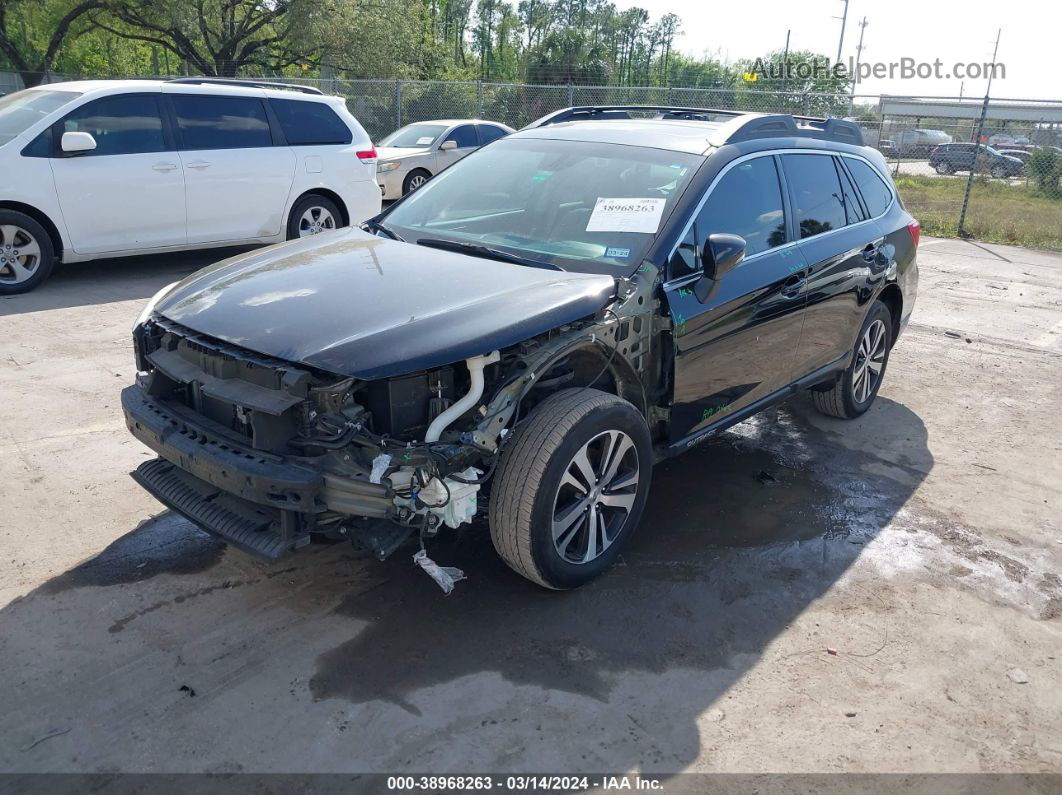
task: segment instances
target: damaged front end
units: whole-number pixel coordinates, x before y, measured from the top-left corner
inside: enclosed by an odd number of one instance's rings
[[[132,476],[156,498],[207,531],[245,551],[273,560],[304,545],[316,534],[334,539],[347,538],[357,547],[383,560],[415,532],[423,539],[470,522],[482,508],[482,488],[493,474],[502,444],[516,422],[539,401],[558,389],[603,384],[646,411],[650,400],[644,392],[646,370],[660,368],[653,355],[649,317],[621,317],[610,309],[505,349],[474,356],[453,365],[377,380],[362,380],[256,353],[192,330],[157,314],[137,326],[134,337],[139,374],[137,383],[122,392],[128,430],[160,456],[138,467]],[[417,562],[447,589],[427,558]]]

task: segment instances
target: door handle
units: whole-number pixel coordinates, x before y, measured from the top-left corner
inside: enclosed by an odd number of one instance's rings
[[[792,276],[784,282],[780,292],[783,297],[788,298],[795,298],[799,295],[807,280],[807,275],[803,273],[799,273]]]
[[[187,163],[186,167],[198,170],[202,170],[210,167],[211,163],[206,161],[192,161],[194,162]]]
[[[168,172],[176,169],[178,165],[171,163],[161,162],[153,165],[152,169],[158,172]]]

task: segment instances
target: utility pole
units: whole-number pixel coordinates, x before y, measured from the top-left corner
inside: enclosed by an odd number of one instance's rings
[[[863,39],[864,41],[865,28],[869,24],[865,16],[859,24],[860,30],[859,42],[856,49],[857,53],[850,95],[849,115],[852,115],[854,108],[854,98],[856,90],[856,85],[859,79],[859,72],[862,52],[864,48]]]
[[[782,65],[783,70],[782,75],[782,83],[781,88],[783,96],[783,102],[787,83],[788,73],[788,57],[790,42],[791,29],[787,29],[787,33]]]
[[[844,4],[844,10],[843,15],[841,18],[841,27],[837,54],[835,63],[839,63],[841,60],[847,15],[849,0],[841,0]]]
[[[975,148],[974,165],[970,172],[965,191],[957,229],[959,238],[969,237],[964,228],[974,177],[977,167],[977,157],[980,152],[979,148],[984,125],[986,118],[990,100],[990,89],[995,70],[995,66],[1001,33],[1001,27],[997,33],[992,59],[992,67],[989,76],[981,112],[974,137]]]

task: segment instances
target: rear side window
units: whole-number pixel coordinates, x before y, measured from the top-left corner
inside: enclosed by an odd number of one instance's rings
[[[59,135],[68,132],[85,132],[91,134],[96,142],[96,148],[79,155],[83,157],[160,152],[167,149],[160,112],[158,98],[152,95],[119,95],[90,102],[75,110],[59,123]]]
[[[503,128],[488,124],[483,124],[479,125],[480,142],[484,145],[492,141],[505,136],[508,133]]]
[[[267,147],[272,146],[272,139],[264,105],[260,99],[247,97],[227,97],[203,95],[173,94],[172,98],[184,149],[192,150]]]
[[[307,145],[350,144],[352,140],[352,133],[332,108],[321,102],[275,99],[270,99],[270,103],[276,116],[288,144],[294,146]]]
[[[850,158],[845,158],[844,162],[848,167],[865,202],[871,217],[877,217],[885,212],[892,200],[892,192],[876,170],[863,161]]]
[[[461,125],[454,129],[446,138],[446,140],[455,140],[457,144],[457,148],[467,148],[480,146],[479,145],[474,125]]]
[[[867,219],[860,204],[855,190],[849,177],[839,162],[835,160],[835,165],[837,169],[842,188],[842,198],[847,224],[853,224]]]
[[[697,239],[703,242],[713,233],[729,233],[739,235],[746,240],[746,253],[752,255],[786,243],[786,234],[782,195],[774,158],[766,156],[749,160],[732,167],[719,181],[712,190],[696,221]]]
[[[843,194],[832,156],[813,154],[782,155],[787,180],[790,189],[799,235],[801,239],[844,227],[846,222]]]

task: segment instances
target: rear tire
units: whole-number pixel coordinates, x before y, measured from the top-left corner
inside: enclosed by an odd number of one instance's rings
[[[332,200],[317,194],[311,194],[300,198],[293,207],[288,219],[287,234],[288,240],[312,236],[319,233],[336,229],[343,225],[343,217],[339,208]]]
[[[513,439],[504,447],[490,497],[489,522],[493,544],[499,555],[515,572],[548,589],[570,589],[589,582],[610,567],[639,521],[648,494],[652,463],[652,447],[648,425],[635,407],[619,397],[593,389],[567,389],[546,398],[516,430]]]
[[[948,163],[943,162],[937,164],[935,168],[936,172],[941,175],[948,175],[953,174],[954,170]]]
[[[27,292],[34,289],[49,277],[55,265],[55,252],[52,239],[42,225],[30,216],[14,210],[0,210],[0,295],[13,295]]]
[[[867,315],[856,341],[851,363],[831,389],[824,391],[812,391],[814,406],[823,414],[844,419],[853,419],[865,413],[873,403],[884,377],[893,339],[891,311],[882,301],[875,301]]]

